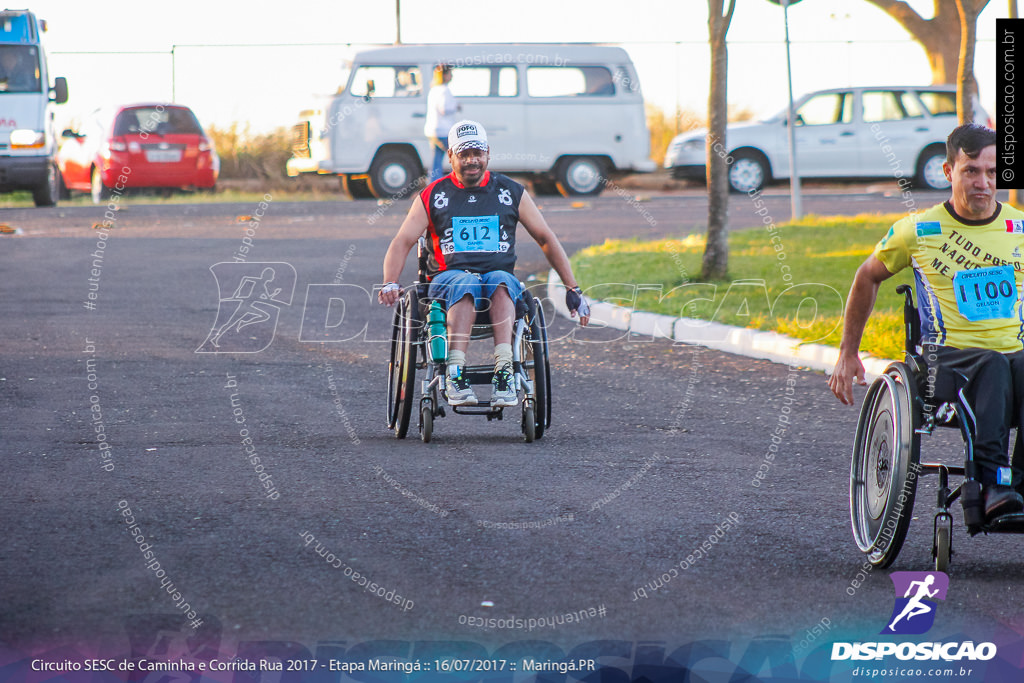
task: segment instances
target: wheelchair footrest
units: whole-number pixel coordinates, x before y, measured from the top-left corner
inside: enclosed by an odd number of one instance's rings
[[[485,370],[480,370],[475,367],[464,367],[462,373],[464,378],[472,385],[489,385],[494,375],[494,370],[492,366]]]
[[[982,532],[989,533],[1024,533],[1024,512],[1002,515],[991,520],[980,528]]]
[[[964,514],[964,520],[969,528],[982,526],[985,520],[984,503],[981,484],[974,480],[967,480],[961,486],[961,498]]]
[[[486,415],[489,420],[494,419],[502,419],[502,415],[503,407],[491,407],[488,401],[481,401],[477,405],[471,406],[450,406],[453,412],[457,414],[468,415]]]

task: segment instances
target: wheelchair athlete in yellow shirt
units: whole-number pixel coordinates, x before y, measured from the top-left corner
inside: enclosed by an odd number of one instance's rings
[[[828,382],[833,393],[843,404],[853,404],[852,382],[865,383],[865,369],[859,357],[860,342],[881,283],[907,266],[913,266],[921,333],[921,353],[928,367],[927,388],[936,401],[953,401],[961,389],[968,405],[967,421],[973,421],[974,455],[983,489],[985,516],[989,519],[1024,509],[1024,461],[1010,464],[1007,453],[1010,426],[1021,424],[1024,417],[1024,316],[1020,305],[1024,276],[1024,212],[996,201],[996,132],[982,126],[969,124],[956,128],[947,139],[947,157],[942,169],[952,184],[950,200],[896,222],[857,271],[848,298],[839,358]]]

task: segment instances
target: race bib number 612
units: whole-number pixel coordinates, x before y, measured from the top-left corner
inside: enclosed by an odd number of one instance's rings
[[[452,238],[455,252],[499,252],[499,223],[497,214],[489,216],[465,217],[452,217]]]

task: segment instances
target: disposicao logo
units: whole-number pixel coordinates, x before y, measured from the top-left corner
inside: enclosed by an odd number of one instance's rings
[[[881,631],[881,635],[920,635],[931,629],[934,623],[938,601],[945,600],[949,582],[948,576],[941,572],[893,572],[890,577],[894,585],[895,605],[885,628]],[[952,641],[948,642],[833,642],[831,660],[880,660],[888,656],[894,656],[900,660],[984,661],[994,658],[998,652],[995,644],[988,642],[981,643]]]
[[[216,320],[206,339],[195,353],[254,353],[267,349],[275,335],[281,307],[291,305],[297,278],[295,270],[290,264],[281,262],[221,262],[209,267],[216,280],[219,293],[219,303]]]
[[[945,600],[949,582],[948,576],[942,572],[892,572],[889,577],[894,583],[895,597],[895,605],[888,625],[880,633],[885,634],[913,635],[925,633],[933,626],[938,600]]]

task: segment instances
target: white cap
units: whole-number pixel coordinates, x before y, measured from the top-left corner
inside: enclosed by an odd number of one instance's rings
[[[472,148],[484,150],[489,150],[485,128],[480,124],[470,120],[461,120],[453,125],[448,134],[448,140],[449,148],[456,154],[463,149]]]

